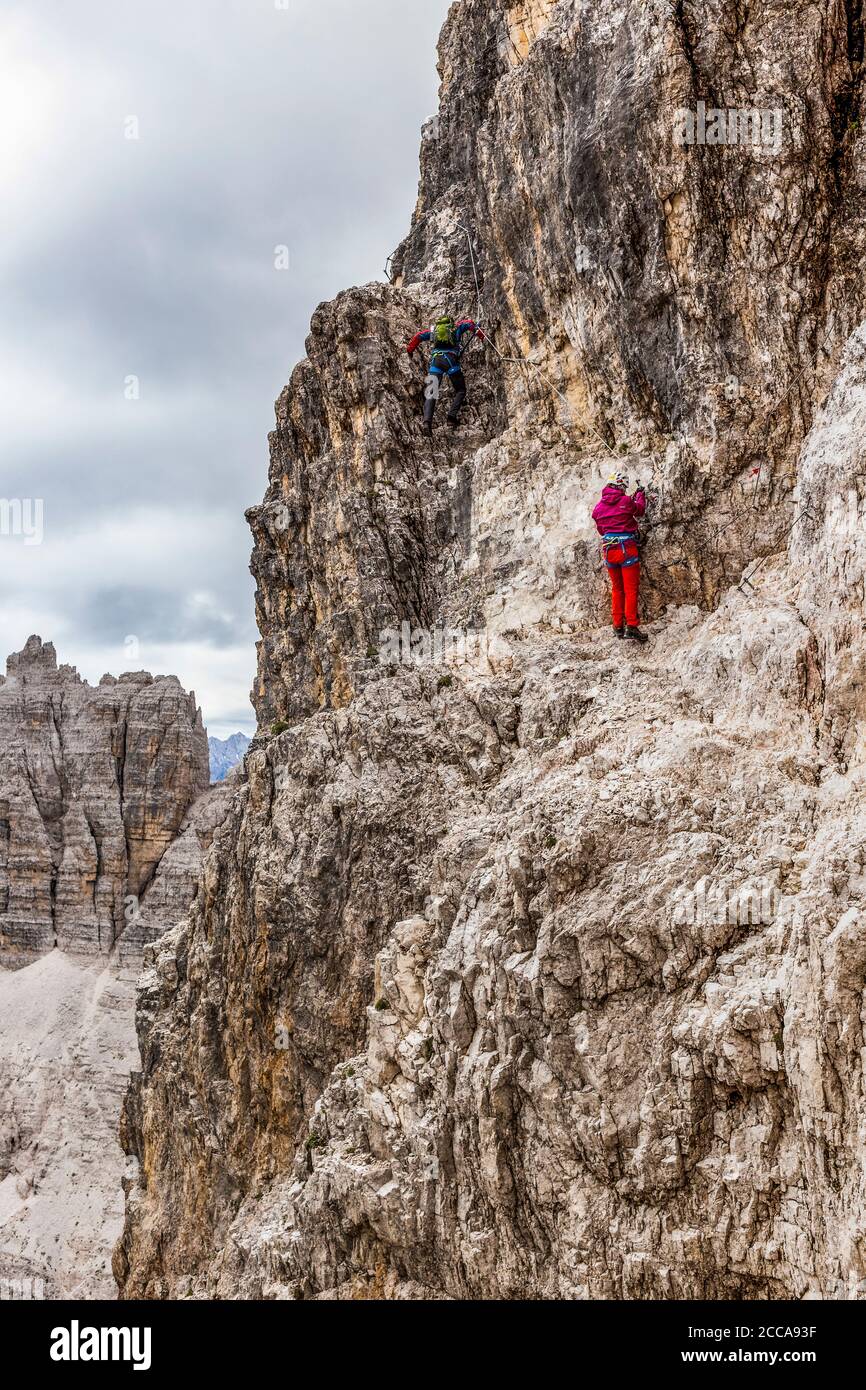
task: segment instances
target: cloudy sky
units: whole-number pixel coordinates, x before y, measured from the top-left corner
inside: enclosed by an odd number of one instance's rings
[[[261,500],[274,400],[300,356],[313,308],[345,286],[381,278],[386,256],[404,235],[415,199],[420,124],[436,107],[435,43],[448,0],[98,0],[5,0],[0,17],[0,180],[4,223],[0,249],[0,661],[36,631],[90,680],[130,668],[175,673],[198,697],[211,733],[254,728],[248,696],[254,670],[256,633],[244,507]]]

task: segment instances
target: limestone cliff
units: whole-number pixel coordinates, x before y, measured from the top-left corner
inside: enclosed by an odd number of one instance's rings
[[[8,661],[6,680],[0,679],[0,968],[0,1020],[0,1299],[20,1288],[35,1297],[112,1297],[110,1251],[121,1229],[123,1157],[116,1138],[120,1101],[135,1061],[134,984],[145,944],[182,919],[195,896],[202,858],[226,805],[229,789],[209,789],[206,736],[194,698],[172,677],[154,677],[144,672],[104,677],[96,689],[86,684],[71,666],[57,665],[54,647],[34,637]]]
[[[321,1297],[861,1298],[866,1290],[864,661],[866,340],[863,275],[862,19],[859,4],[806,8],[772,0],[741,6],[554,0],[457,0],[440,40],[441,108],[424,130],[419,206],[389,284],[353,289],[315,312],[306,357],[278,402],[267,496],[250,514],[261,642],[254,698],[261,726],[187,921],[149,947],[138,1009],[143,1068],[127,1098],[122,1132],[130,1157],[126,1225],[114,1262],[124,1296]],[[615,643],[604,625],[606,582],[589,513],[612,463],[654,483],[641,586],[653,641],[645,651]],[[465,357],[473,401],[458,433],[418,436],[419,376],[401,344],[442,308],[480,315],[492,342]]]
[[[98,687],[89,687],[70,665],[57,666],[54,646],[31,636],[23,651],[8,658],[6,679],[0,678],[0,964],[17,968],[56,946],[78,954],[107,955],[137,909],[168,847],[175,839],[189,804],[209,786],[207,738],[194,697],[183,691],[175,676],[156,678],[145,672],[103,677]]]

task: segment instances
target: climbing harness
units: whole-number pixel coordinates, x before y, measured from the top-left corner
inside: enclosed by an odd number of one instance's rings
[[[438,374],[454,375],[461,370],[459,363],[461,355],[456,348],[451,350],[440,349],[431,352],[430,363],[430,370]],[[456,357],[456,361],[452,360]]]
[[[627,533],[605,533],[602,538],[601,545],[604,560],[608,569],[626,569],[640,562],[638,535],[633,532]],[[621,550],[623,558],[619,560],[610,560],[609,555],[612,550]]]

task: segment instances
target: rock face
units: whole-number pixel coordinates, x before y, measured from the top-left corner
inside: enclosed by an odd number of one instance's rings
[[[250,738],[239,732],[223,740],[211,735],[208,740],[211,782],[222,782],[229,772],[241,761],[249,746]]]
[[[114,1266],[124,1297],[862,1298],[866,1292],[864,989],[866,982],[866,767],[864,681],[866,335],[862,270],[862,23],[855,5],[818,12],[762,0],[736,16],[686,5],[458,0],[442,33],[440,115],[424,129],[421,190],[411,233],[395,257],[395,284],[351,290],[315,313],[305,359],[278,402],[267,497],[251,514],[261,644],[254,700],[262,729],[208,859],[188,920],[149,947],[138,1008],[143,1070],[127,1096],[122,1132],[130,1158],[126,1222]],[[651,645],[616,644],[605,627],[606,582],[589,513],[611,464],[655,481],[641,580]],[[418,437],[419,374],[400,346],[441,308],[480,313],[495,345],[468,351],[471,402],[459,433]]]
[[[197,894],[203,861],[216,830],[226,815],[234,782],[231,772],[219,783],[212,786],[193,802],[180,825],[175,838],[161,859],[155,875],[142,900],[133,899],[126,911],[126,923],[118,943],[118,959],[125,966],[136,969],[140,966],[144,947],[173,927],[187,914]]]
[[[103,677],[98,687],[89,687],[71,666],[58,666],[53,645],[31,636],[23,651],[8,658],[6,680],[0,679],[0,965],[19,967],[55,947],[78,954],[107,955],[123,930],[133,901],[135,910],[178,831],[189,804],[209,786],[206,734],[193,696],[184,692],[175,677],[154,677],[144,672]]]
[[[0,1297],[110,1298],[115,1291],[109,1256],[121,1229],[123,1156],[116,1131],[121,1099],[137,1057],[134,1023],[135,984],[144,945],[183,918],[194,898],[203,856],[230,796],[229,786],[208,789],[207,744],[200,713],[175,678],[138,673],[104,678],[94,690],[70,666],[57,666],[54,648],[34,637],[8,661],[6,680],[0,680],[0,967],[0,1011]]]

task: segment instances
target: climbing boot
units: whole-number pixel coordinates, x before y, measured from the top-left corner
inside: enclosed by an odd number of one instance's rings
[[[649,640],[647,635],[642,632],[639,627],[627,626],[625,632],[625,637],[636,641],[640,643],[645,643]]]
[[[428,437],[432,437],[433,429],[432,421],[428,420],[424,420],[422,424],[422,433]]]
[[[459,424],[459,419],[448,414],[447,418],[447,422],[452,429],[456,429]]]
[[[625,630],[624,626],[615,626],[613,629],[615,636],[619,639],[623,639],[625,635]]]

